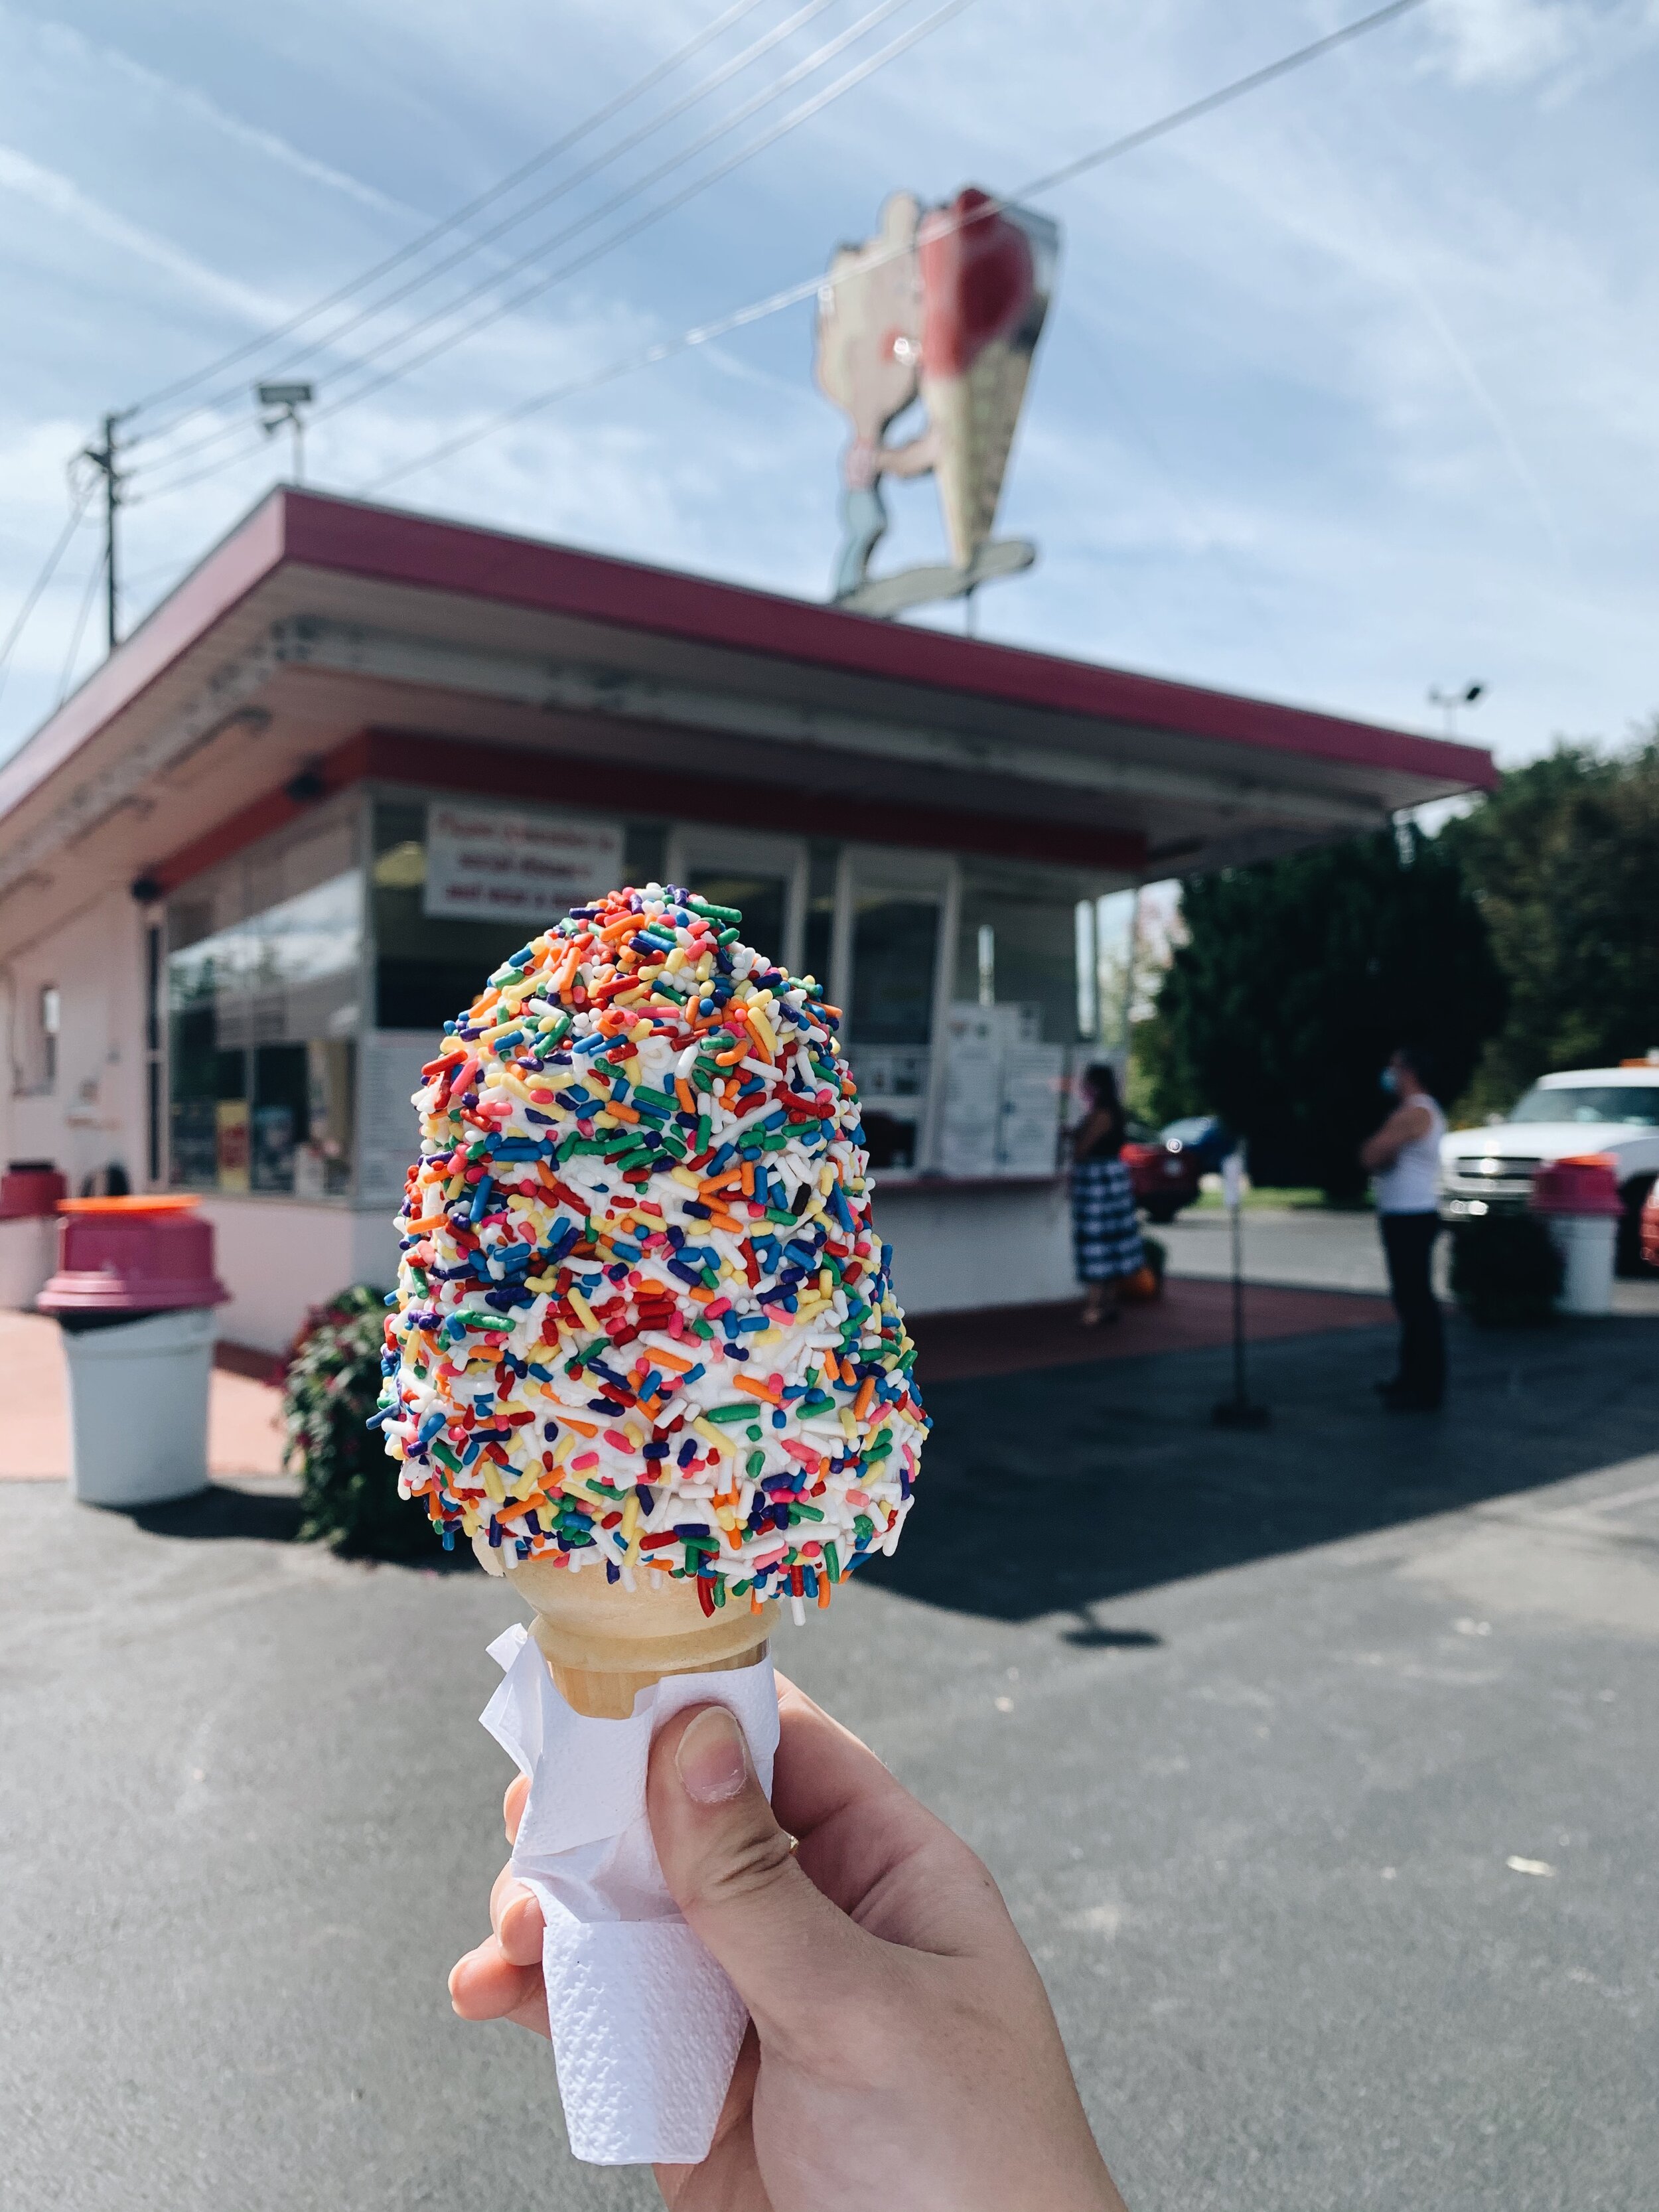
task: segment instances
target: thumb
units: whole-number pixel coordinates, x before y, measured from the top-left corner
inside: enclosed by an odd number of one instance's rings
[[[741,1728],[726,1706],[714,1704],[676,1714],[653,1740],[647,1779],[647,1808],[657,1852],[668,1887],[688,1923],[728,1975],[765,2039],[787,2040],[793,2031],[805,2033],[823,2004],[869,1973],[873,1942],[813,1886],[793,1856],[792,1839],[779,1826],[760,1784]]]

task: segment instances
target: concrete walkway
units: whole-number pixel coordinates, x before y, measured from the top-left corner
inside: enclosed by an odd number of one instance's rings
[[[1085,1364],[1104,1359],[1131,1359],[1231,1344],[1234,1310],[1230,1283],[1170,1277],[1159,1299],[1121,1306],[1116,1322],[1084,1328],[1079,1301],[917,1316],[909,1324],[918,1346],[917,1371],[925,1389],[938,1382],[1002,1375],[1049,1366]],[[1246,1340],[1254,1344],[1340,1329],[1371,1328],[1393,1318],[1386,1300],[1331,1291],[1250,1286],[1243,1299]]]
[[[44,1316],[0,1311],[0,1480],[63,1480],[70,1462],[67,1379],[59,1327]],[[210,1387],[209,1454],[210,1472],[216,1479],[279,1474],[281,1440],[276,1420],[277,1394],[268,1383],[223,1367],[216,1367]]]

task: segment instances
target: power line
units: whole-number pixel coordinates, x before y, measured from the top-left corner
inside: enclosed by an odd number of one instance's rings
[[[519,310],[568,276],[579,272],[749,161],[973,3],[973,0],[946,0],[946,3],[787,114],[732,155],[587,251],[539,277],[456,333],[446,337],[323,409],[324,417],[340,412]],[[637,184],[522,258],[502,274],[511,275],[657,183],[718,141],[782,92],[816,71],[867,31],[910,3],[912,0],[879,0],[879,3],[750,101],[719,127],[665,161]],[[433,314],[364,358],[366,362],[444,319]],[[483,284],[461,297],[447,313],[468,303],[490,287]]]
[[[441,340],[410,361],[398,365],[318,414],[320,420],[353,405],[509,313],[570,274],[579,271],[672,212],[806,120],[970,4],[974,0],[945,0],[947,3],[796,108],[732,156],[574,260],[566,263],[463,331]],[[184,489],[214,475],[240,456],[232,456],[179,477],[165,480],[139,496],[151,499]],[[884,0],[883,8],[872,13],[886,13],[903,0]]]
[[[701,81],[664,111],[535,198],[517,208],[484,232],[468,240],[434,265],[422,270],[274,365],[269,374],[280,377],[319,352],[335,348],[343,337],[467,259],[637,148],[837,0],[806,0],[806,3]],[[562,233],[499,271],[441,312],[447,313],[562,240]],[[200,408],[212,409],[234,404],[245,396],[240,384],[197,403]],[[164,457],[167,461],[180,460],[228,433],[223,428],[209,438]],[[630,189],[636,193],[652,181],[648,178]],[[373,352],[348,367],[377,357]],[[149,434],[163,436],[166,428]],[[417,321],[412,331],[427,326]]]
[[[97,555],[89,573],[72,632],[52,711],[56,713],[69,695],[75,669],[79,659],[82,638],[96,588],[106,565],[108,548],[101,548]]]
[[[641,217],[500,303],[496,307],[322,407],[314,420],[326,421],[490,326],[654,223],[769,146],[973,0],[951,0],[951,3],[787,116],[737,154]],[[727,136],[763,107],[823,67],[876,25],[911,3],[911,0],[880,0],[855,22],[754,94],[735,111],[635,181],[475,286],[358,356],[344,374],[361,373],[390,352],[445,321],[501,283],[617,210]],[[240,434],[237,426],[228,426],[150,465],[158,468]],[[155,486],[149,496],[200,480],[205,471]],[[830,1],[815,0],[792,19],[791,28]]]
[[[358,494],[369,495],[438,462],[549,406],[592,391],[642,368],[691,350],[815,296],[825,281],[820,272],[594,372],[518,404],[357,487]],[[1389,3],[1212,92],[1030,181],[977,209],[968,221],[983,222],[1016,201],[1029,199],[1154,142],[1425,4],[1425,0],[1388,0]],[[869,258],[868,268],[900,257],[908,248],[898,247]]]
[[[609,102],[493,185],[363,272],[282,323],[223,354],[202,368],[155,390],[133,403],[132,413],[146,412],[196,386],[297,330],[398,267],[509,191],[631,105],[718,36],[762,5],[762,0],[734,0],[734,3],[674,52]],[[163,435],[170,424],[148,435]]]
[[[69,518],[27,594],[0,650],[0,694],[3,694],[13,653],[40,598],[48,586],[92,498],[93,484],[88,479],[75,490]]]
[[[1389,3],[1329,33],[1118,140],[1082,155],[1019,188],[1019,198],[1030,197],[1048,191],[1164,136],[1289,74],[1341,46],[1357,39],[1425,4],[1425,0],[1389,0]]]

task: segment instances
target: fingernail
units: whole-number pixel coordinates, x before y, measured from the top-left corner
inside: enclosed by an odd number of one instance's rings
[[[742,1790],[748,1775],[744,1739],[732,1715],[725,1707],[714,1705],[699,1712],[687,1727],[676,1749],[676,1765],[687,1795],[698,1803],[714,1803],[731,1800]]]

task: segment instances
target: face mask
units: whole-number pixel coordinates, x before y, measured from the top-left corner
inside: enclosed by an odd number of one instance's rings
[[[1391,1066],[1384,1068],[1381,1073],[1379,1079],[1381,1087],[1386,1094],[1392,1096],[1397,1093],[1399,1086],[1397,1074]]]

